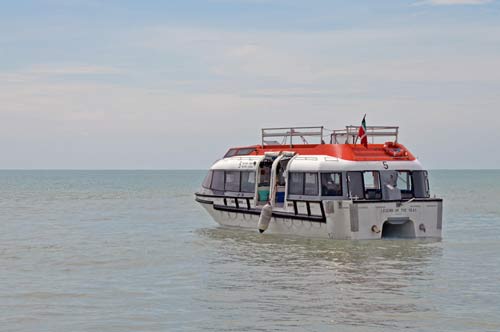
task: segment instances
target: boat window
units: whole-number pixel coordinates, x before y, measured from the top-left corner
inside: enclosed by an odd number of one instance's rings
[[[239,151],[236,149],[230,149],[224,156],[224,158],[231,157],[235,155],[237,155],[235,154]]]
[[[288,193],[292,195],[305,195],[314,196],[318,195],[319,191],[318,186],[318,173],[313,173],[307,172],[309,173],[290,172],[289,179],[288,189]]]
[[[342,192],[341,173],[321,173],[321,195],[324,196],[342,196]]]
[[[216,190],[223,191],[224,189],[224,171],[220,170],[216,170],[214,171],[213,171],[211,187],[211,189]]]
[[[361,199],[364,198],[363,176],[361,172],[348,172],[347,175],[348,183],[349,197]]]
[[[262,161],[260,165],[260,172],[259,185],[262,186],[269,186],[270,184],[271,171],[272,161]]]
[[[425,193],[426,197],[430,197],[430,191],[428,175],[427,171],[422,172],[424,173],[424,177],[425,181],[424,180]]]
[[[242,171],[241,174],[241,192],[254,193],[255,191],[255,172],[253,171]]]
[[[414,193],[415,197],[420,198],[426,198],[430,197],[428,178],[428,176],[427,171],[413,171],[412,174],[414,190]]]
[[[202,184],[202,187],[205,188],[210,189],[211,184],[212,180],[212,176],[213,172],[211,171],[209,171],[206,176]]]
[[[299,195],[303,195],[304,177],[304,173],[290,172],[288,187],[288,190],[289,194]]]
[[[398,175],[396,185],[399,190],[400,190],[402,199],[408,199],[413,197],[413,188],[411,172],[407,171],[398,171],[397,174]]]
[[[382,197],[380,182],[380,176],[378,171],[365,171],[367,172],[363,172],[364,194],[365,199],[381,199]]]
[[[236,155],[248,155],[255,151],[255,148],[242,148],[244,149],[239,149],[236,153]]]
[[[318,195],[318,174],[316,173],[305,173],[304,195]]]
[[[226,171],[225,174],[225,185],[224,190],[229,191],[238,192],[240,188],[240,175],[238,171]]]
[[[285,171],[288,164],[290,160],[289,158],[282,160],[278,163],[277,168],[277,182],[278,186],[285,186],[286,184],[286,179],[285,177],[286,173]]]

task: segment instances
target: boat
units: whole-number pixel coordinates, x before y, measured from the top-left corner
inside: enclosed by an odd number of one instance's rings
[[[365,126],[364,144],[358,143],[360,127],[351,125],[339,130],[329,130],[322,126],[310,127],[261,128],[261,141],[259,145],[232,147],[223,156],[211,166],[199,191],[195,193],[195,199],[217,223],[223,226],[244,228],[267,233],[296,235],[318,238],[362,240],[388,238],[442,238],[443,198],[431,197],[428,173],[414,155],[398,141],[399,127],[391,126]]]

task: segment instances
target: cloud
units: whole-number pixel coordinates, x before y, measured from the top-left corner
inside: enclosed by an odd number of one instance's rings
[[[232,31],[175,27],[164,26],[146,30],[139,39],[143,48],[152,49],[167,58],[173,52],[184,61],[190,60],[188,68],[197,68],[197,87],[207,92],[237,92],[242,91],[249,95],[272,95],[273,88],[282,97],[284,88],[293,91],[292,95],[306,96],[309,88],[312,97],[319,96],[317,92],[334,88],[337,95],[344,93],[351,95],[352,91],[360,91],[359,87],[378,85],[382,82],[391,83],[419,82],[442,83],[462,81],[500,82],[500,74],[490,69],[500,66],[500,61],[494,46],[498,41],[499,29],[494,27],[460,27],[438,30],[432,26],[415,29],[367,29],[299,32],[265,31]],[[157,68],[165,68],[169,63],[158,63]],[[177,79],[183,76],[182,71],[179,77],[170,74],[169,79]],[[447,43],[436,42],[447,39]],[[469,46],[465,50],[464,41]]]
[[[431,5],[435,6],[452,5],[482,5],[495,2],[493,1],[495,0],[424,0],[416,3],[416,5]]]
[[[126,167],[205,168],[231,144],[252,144],[258,141],[259,128],[268,126],[309,125],[325,125],[336,128],[358,122],[363,113],[369,113],[370,124],[402,125],[405,144],[418,147],[416,152],[434,160],[434,167],[451,165],[444,155],[453,155],[456,147],[449,141],[461,141],[459,133],[467,129],[475,143],[481,143],[483,136],[479,119],[488,119],[489,123],[498,123],[500,72],[490,69],[500,67],[497,47],[500,34],[499,26],[424,26],[398,29],[380,28],[319,31],[228,30],[212,28],[167,26],[127,30],[115,51],[121,54],[131,54],[142,61],[125,61],[120,58],[109,66],[101,59],[91,62],[38,63],[16,70],[0,72],[0,126],[0,149],[5,152],[0,158],[0,164],[7,168],[30,167],[101,168]],[[500,164],[498,155],[495,160],[485,159],[475,166],[466,160],[462,167],[483,167]],[[434,129],[429,140],[421,140],[422,131],[429,127],[430,120]],[[444,154],[436,154],[435,141],[442,143]],[[105,75],[119,75],[126,72],[126,79],[110,79]],[[495,132],[489,141],[500,140]],[[197,154],[185,154],[189,150],[197,150]],[[453,118],[453,126],[446,125]]]
[[[123,70],[115,67],[106,66],[86,65],[35,65],[24,72],[27,73],[45,75],[91,75],[114,74],[118,74],[123,73]]]
[[[15,71],[10,71],[0,72],[0,80],[7,83],[22,83],[47,80],[51,78],[59,78],[68,79],[72,77],[76,77],[89,76],[89,77],[107,75],[116,75],[125,74],[126,72],[121,68],[109,66],[103,66],[83,64],[73,65],[65,65],[37,64]]]
[[[103,6],[103,1],[97,0],[45,0],[45,3],[49,5],[55,6],[74,7],[90,7],[95,8]]]

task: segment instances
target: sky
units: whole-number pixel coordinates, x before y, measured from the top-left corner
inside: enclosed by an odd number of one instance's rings
[[[206,169],[231,146],[259,144],[261,127],[304,126],[322,125],[334,129],[359,124],[365,113],[367,125],[396,125],[400,127],[400,139],[428,169],[500,168],[500,0],[435,0],[361,1],[315,0],[185,0],[181,1],[81,0],[0,1],[0,169]]]

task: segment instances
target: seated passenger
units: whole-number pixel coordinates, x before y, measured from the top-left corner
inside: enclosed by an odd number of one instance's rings
[[[331,181],[327,181],[329,182],[323,184],[322,187],[322,195],[327,196],[337,196],[341,195],[341,189],[340,185]]]

